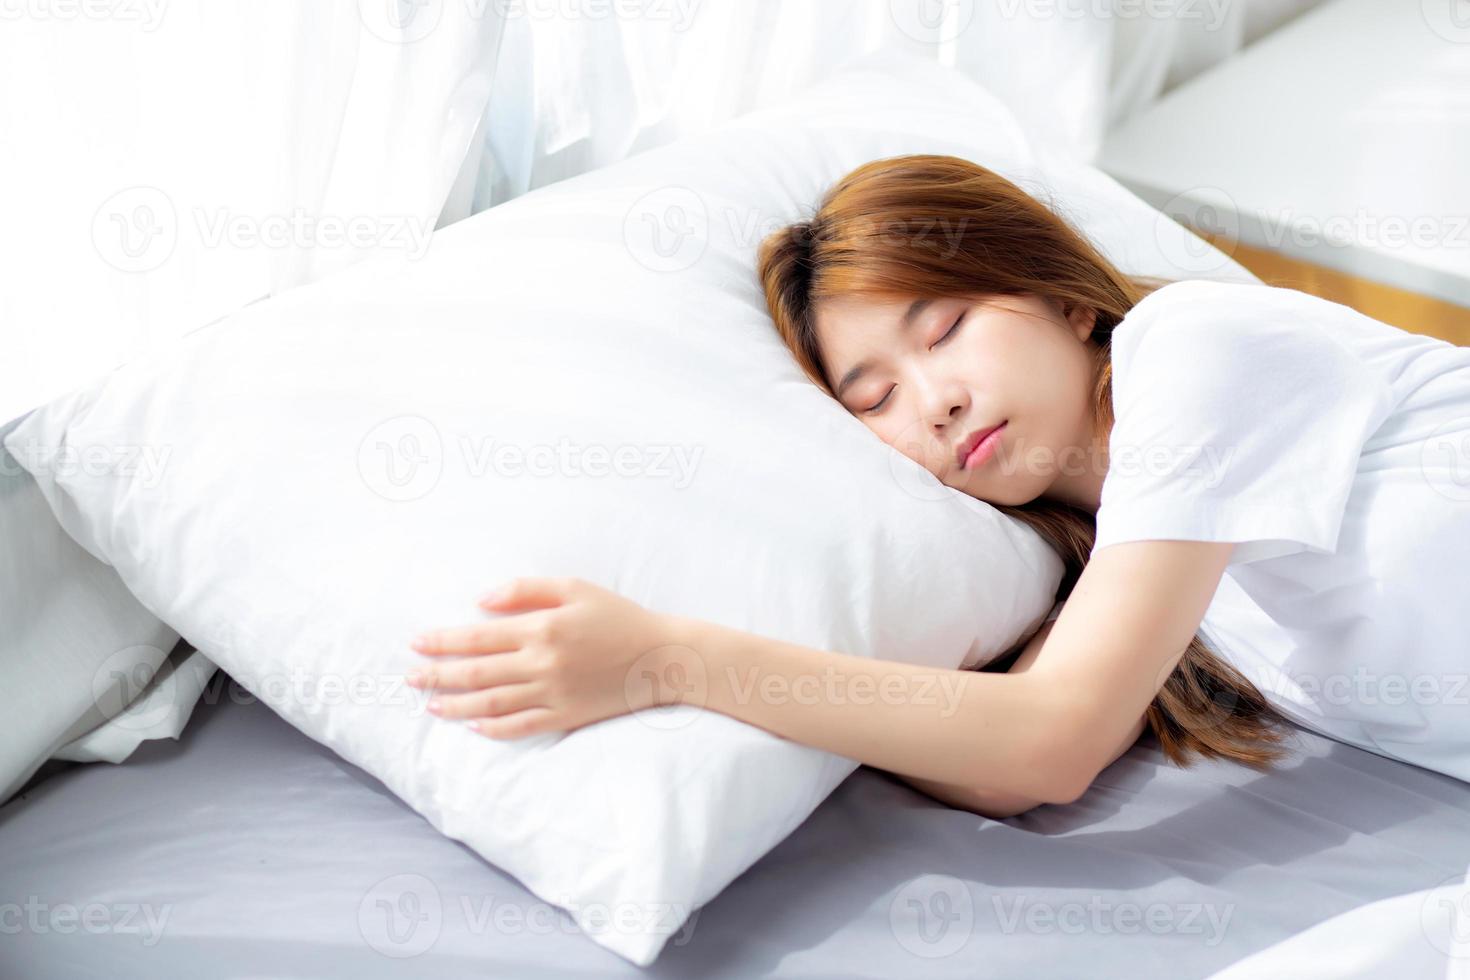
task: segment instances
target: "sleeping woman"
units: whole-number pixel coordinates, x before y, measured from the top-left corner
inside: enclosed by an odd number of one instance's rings
[[[1470,350],[1401,330],[1295,289],[1197,280],[1163,283],[1126,277],[1061,217],[999,174],[955,156],[917,155],[874,161],[848,174],[825,195],[812,219],[772,233],[760,246],[758,271],[775,328],[808,377],[881,439],[951,486],[1035,528],[1065,562],[1054,614],[1032,637],[979,671],[947,672],[959,691],[957,710],[936,712],[932,698],[763,698],[752,685],[774,677],[786,691],[813,677],[916,691],[935,669],[810,648],[648,609],[581,579],[518,579],[481,603],[496,619],[423,635],[413,646],[427,658],[414,684],[438,692],[430,709],[497,739],[568,730],[644,707],[693,701],[781,736],[889,771],[944,802],[996,818],[1074,800],[1147,729],[1173,764],[1213,758],[1267,770],[1287,756],[1290,720],[1345,742],[1470,782]],[[1222,649],[1199,632],[1225,575],[1254,603],[1252,624],[1220,622],[1219,636],[1262,638],[1261,649]],[[1245,674],[1266,648],[1273,658],[1258,687]]]

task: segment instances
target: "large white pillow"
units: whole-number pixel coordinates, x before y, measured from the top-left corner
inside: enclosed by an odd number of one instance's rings
[[[830,82],[796,104],[526,195],[444,230],[422,262],[374,261],[248,309],[35,411],[5,442],[36,476],[63,526],[90,552],[111,564],[144,604],[294,725],[371,773],[439,828],[520,879],[536,896],[568,909],[599,944],[646,965],[687,917],[796,827],[857,765],[708,711],[663,708],[561,734],[499,743],[427,714],[400,676],[420,659],[406,645],[419,630],[473,621],[473,599],[485,588],[515,575],[574,575],[656,608],[821,648],[950,668],[987,662],[1035,628],[1052,604],[1061,562],[1032,532],[939,483],[806,381],[773,332],[754,274],[755,247],[765,230],[806,215],[830,183],[864,161],[907,152],[951,152],[1035,178],[1020,131],[994,99],[959,75],[922,61],[887,55]],[[1096,171],[1075,168],[1046,175],[1046,188],[1130,272],[1177,273],[1165,249],[1186,247],[1189,237]],[[168,454],[157,477],[47,468],[47,455],[60,451],[124,454],[143,445]],[[362,907],[414,890],[417,903],[454,902],[408,867]],[[418,940],[373,924],[367,940],[409,956]],[[499,448],[547,456],[516,465]]]
[[[122,761],[144,739],[177,736],[202,689],[180,692],[179,682],[196,674],[175,674],[172,654],[179,636],[134,599],[115,570],[84,551],[58,524],[35,479],[0,446],[0,598],[0,718],[4,719],[6,737],[0,740],[0,805],[19,792],[49,758]],[[135,702],[147,689],[152,699],[147,706]],[[14,428],[19,419],[0,427],[0,436]],[[196,660],[205,679],[213,669]]]

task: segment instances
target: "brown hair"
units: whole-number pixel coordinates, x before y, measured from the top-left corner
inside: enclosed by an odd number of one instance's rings
[[[911,155],[873,161],[849,173],[825,194],[814,217],[769,234],[759,246],[758,272],[777,331],[809,378],[832,395],[817,343],[813,311],[818,302],[841,294],[889,298],[1032,294],[1059,302],[1066,316],[1080,305],[1097,313],[1092,337],[1098,345],[1093,398],[1100,436],[1112,426],[1111,333],[1129,308],[1166,281],[1125,276],[1059,213],[997,173],[965,159],[940,155]],[[1195,755],[1232,760],[1265,770],[1283,756],[1284,719],[1245,676],[1219,657],[1197,633],[1147,710],[1147,721],[1168,760],[1187,767]],[[1039,498],[1019,506],[993,505],[1032,528],[1059,553],[1065,569],[1057,598],[1069,595],[1091,553],[1096,533],[1095,515],[1059,501]]]

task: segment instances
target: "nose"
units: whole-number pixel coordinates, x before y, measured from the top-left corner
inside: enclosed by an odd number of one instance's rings
[[[920,409],[931,433],[936,436],[944,436],[955,420],[962,417],[966,398],[963,386],[956,382],[947,380],[926,385],[921,384],[919,391]]]

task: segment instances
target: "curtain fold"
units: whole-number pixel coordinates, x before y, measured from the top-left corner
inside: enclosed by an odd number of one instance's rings
[[[0,421],[11,419],[143,352],[245,305],[386,250],[421,255],[486,107],[502,25],[497,3],[442,0],[400,6],[395,0],[213,0],[195,5],[138,0],[129,3],[10,5],[0,16],[0,254],[7,275],[0,278]]]

